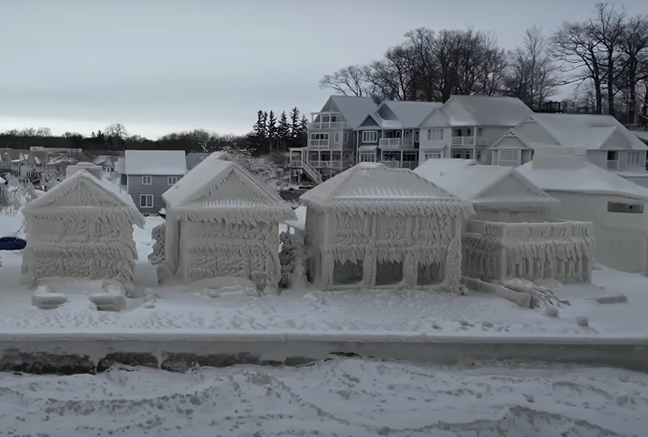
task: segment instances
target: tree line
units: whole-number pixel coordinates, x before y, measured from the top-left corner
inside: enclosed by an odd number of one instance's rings
[[[257,114],[257,120],[249,133],[241,135],[215,133],[202,129],[171,133],[154,140],[135,134],[131,134],[123,124],[117,123],[93,132],[87,136],[77,132],[67,132],[59,136],[52,135],[51,129],[46,127],[18,129],[11,129],[0,133],[0,147],[19,149],[27,149],[33,146],[49,148],[77,148],[86,151],[122,151],[131,149],[144,150],[184,150],[190,152],[211,152],[217,150],[246,150],[256,156],[285,151],[290,147],[304,147],[308,126],[308,122],[296,106],[287,113],[283,110],[277,119],[276,112],[259,110]]]
[[[598,3],[589,18],[582,21],[565,22],[554,32],[546,35],[541,28],[534,26],[526,31],[521,44],[513,50],[508,51],[499,46],[495,35],[473,29],[436,31],[426,28],[415,29],[407,33],[403,42],[387,49],[383,58],[365,65],[353,65],[324,76],[319,85],[344,95],[372,97],[377,103],[384,100],[445,101],[455,94],[460,95],[510,96],[519,98],[536,111],[558,93],[560,87],[568,85],[574,88],[572,95],[563,102],[563,110],[570,112],[582,112],[613,115],[628,123],[647,121],[648,101],[648,18],[644,15],[631,15],[624,8],[608,3]]]

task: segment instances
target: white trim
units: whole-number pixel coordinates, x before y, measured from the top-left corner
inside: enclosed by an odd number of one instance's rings
[[[152,194],[140,194],[140,203],[139,203],[141,208],[153,208],[154,206],[154,195]],[[150,205],[148,201],[148,200],[150,199]]]
[[[335,144],[339,144],[340,142],[341,137],[340,132],[334,132],[334,138],[333,143]]]
[[[362,134],[362,142],[365,143],[374,143],[378,142],[378,132],[377,130],[373,130],[371,131],[363,131]]]
[[[152,176],[143,176],[141,177],[142,185],[152,185]]]
[[[180,178],[179,176],[168,176],[167,179],[167,184],[170,186],[175,185],[173,184],[177,183]]]

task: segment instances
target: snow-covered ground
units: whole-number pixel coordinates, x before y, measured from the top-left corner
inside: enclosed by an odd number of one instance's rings
[[[206,436],[374,436],[496,437],[507,436],[545,437],[552,436],[589,437],[645,436],[648,425],[648,375],[603,368],[537,368],[485,367],[470,369],[454,369],[352,359],[340,359],[295,369],[243,366],[224,369],[198,369],[185,374],[169,373],[151,369],[113,370],[103,374],[61,377],[0,374],[0,421],[3,435],[38,436],[155,436],[159,437]]]
[[[159,298],[153,308],[146,308],[142,299],[131,299],[125,312],[98,312],[87,298],[89,294],[100,291],[99,284],[78,284],[58,283],[53,285],[54,291],[68,293],[68,302],[54,310],[42,310],[30,305],[33,291],[20,284],[21,255],[17,253],[0,253],[2,260],[0,288],[0,335],[96,333],[131,334],[151,333],[248,335],[252,334],[275,335],[297,334],[319,336],[341,335],[348,336],[460,336],[553,337],[558,336],[647,338],[648,334],[648,278],[609,270],[594,271],[594,283],[604,289],[589,285],[572,285],[556,290],[559,297],[571,303],[560,309],[560,318],[547,317],[542,310],[523,309],[508,301],[485,294],[475,293],[469,296],[455,297],[412,290],[398,292],[373,290],[346,292],[322,292],[315,290],[287,290],[280,296],[265,296],[260,298],[237,294],[214,298],[200,289],[181,287],[159,287],[156,283],[155,268],[146,262],[151,249],[150,231],[162,219],[148,218],[146,229],[136,229],[135,234],[140,259],[136,273],[137,287],[152,287]],[[0,215],[1,234],[8,235],[21,230],[23,218],[19,215]],[[599,296],[619,293],[628,296],[628,303],[600,305],[592,299]],[[589,327],[579,327],[575,319],[580,316],[589,317]]]

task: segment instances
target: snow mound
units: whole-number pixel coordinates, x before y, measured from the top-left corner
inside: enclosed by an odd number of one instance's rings
[[[245,366],[225,369],[197,369],[184,374],[145,369],[131,371],[115,368],[103,374],[63,377],[0,375],[0,420],[7,435],[90,435],[101,437],[112,435],[175,437],[219,434],[231,436],[391,436],[480,437],[525,436],[615,437],[641,435],[648,425],[648,375],[619,370],[568,367],[526,368],[483,367],[463,370],[353,359],[326,361],[302,368],[281,368]]]

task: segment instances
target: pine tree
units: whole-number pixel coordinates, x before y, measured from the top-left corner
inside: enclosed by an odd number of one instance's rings
[[[253,130],[255,138],[260,141],[266,138],[267,136],[266,122],[264,118],[264,113],[261,109],[257,113],[257,121],[253,126]]]
[[[299,133],[298,137],[301,138],[305,138],[307,134],[309,123],[306,117],[302,115],[301,123],[300,121]]]
[[[290,115],[290,136],[293,138],[297,138],[299,134],[300,130],[300,113],[299,108],[295,107],[291,110]]]
[[[290,138],[291,134],[291,130],[286,113],[287,112],[283,111],[280,116],[278,123],[277,130],[277,135],[280,148],[285,149],[287,142]]]
[[[274,111],[270,111],[268,115],[267,121],[266,123],[267,135],[269,142],[269,152],[272,152],[273,144],[275,144],[278,138],[278,131],[277,120]]]

